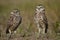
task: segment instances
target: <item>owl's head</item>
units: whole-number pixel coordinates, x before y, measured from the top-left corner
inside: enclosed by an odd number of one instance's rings
[[[39,13],[45,13],[45,9],[43,5],[41,4],[37,6],[36,7],[36,11]]]
[[[15,9],[11,11],[11,15],[16,15],[16,16],[20,15],[20,11],[17,9]]]

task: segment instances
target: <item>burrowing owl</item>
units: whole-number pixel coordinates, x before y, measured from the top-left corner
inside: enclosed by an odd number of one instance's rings
[[[45,14],[45,10],[44,6],[40,5],[39,5],[35,7],[37,8],[36,9],[34,18],[36,25],[38,29],[39,35],[40,33],[43,34],[47,33],[48,24],[47,19]]]
[[[13,9],[15,10],[12,10],[10,14],[10,18],[8,19],[6,32],[7,34],[10,33],[10,34],[16,32],[16,30],[21,23],[22,19],[22,17],[20,15],[20,11],[17,9]]]

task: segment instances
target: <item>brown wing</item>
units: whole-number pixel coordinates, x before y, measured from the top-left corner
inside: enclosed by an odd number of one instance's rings
[[[16,30],[21,23],[22,19],[20,16],[16,16],[13,23],[13,30],[12,28],[13,31]]]
[[[11,26],[12,28],[14,16],[12,15],[10,15],[10,17],[7,22],[7,26],[6,33],[9,33],[9,30]]]
[[[48,21],[45,14],[44,16],[44,20],[43,20],[46,28],[45,29],[45,33],[47,33],[48,27]]]
[[[43,19],[45,20],[43,20],[46,25],[48,25],[48,21],[47,20],[46,15],[44,15]]]

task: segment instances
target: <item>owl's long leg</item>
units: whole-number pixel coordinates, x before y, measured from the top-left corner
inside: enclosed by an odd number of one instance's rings
[[[10,40],[13,34],[13,32],[9,29],[8,40]]]
[[[42,34],[45,34],[45,25],[42,25],[43,29],[42,30]]]
[[[8,36],[7,40],[10,40],[11,36],[10,32],[8,35],[7,33],[7,38]]]
[[[10,35],[12,33],[10,29],[9,30]]]
[[[37,36],[38,39],[41,37],[42,29],[39,23],[38,22],[37,27],[38,31]]]
[[[39,24],[37,24],[38,32],[39,37],[40,35],[42,30]]]
[[[14,31],[14,34],[16,34],[16,31]]]

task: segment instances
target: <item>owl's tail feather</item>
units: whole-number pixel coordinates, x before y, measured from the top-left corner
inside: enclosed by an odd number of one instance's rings
[[[6,31],[6,34],[10,33],[9,32],[8,28]]]
[[[47,34],[48,28],[48,24],[46,24],[45,34],[46,32]]]

